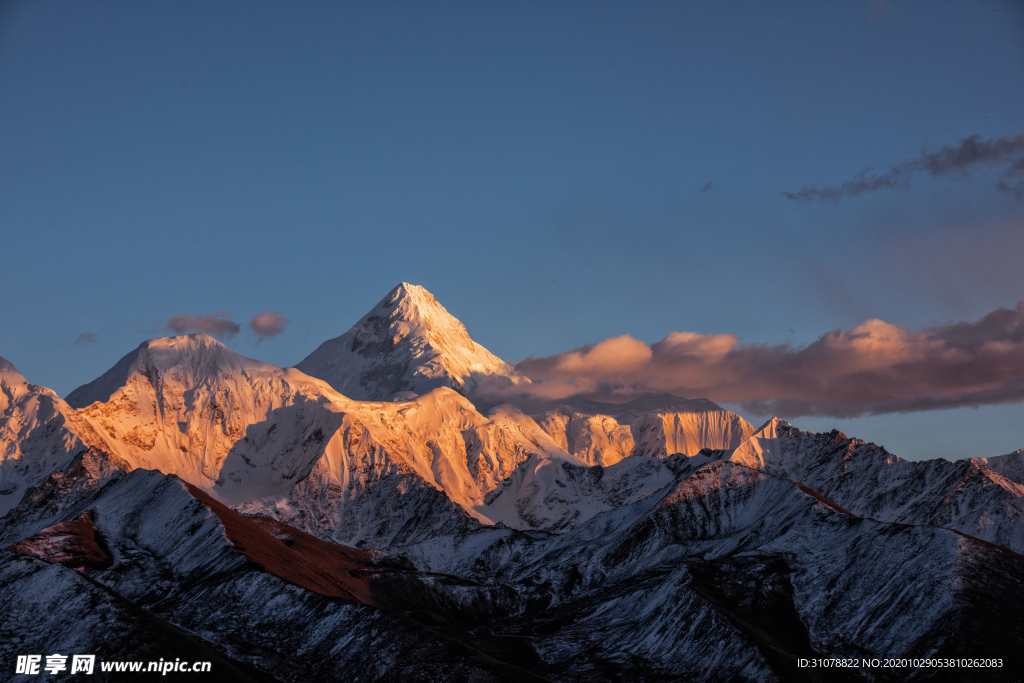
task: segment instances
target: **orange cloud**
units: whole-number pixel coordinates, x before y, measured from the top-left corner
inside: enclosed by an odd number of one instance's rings
[[[677,332],[650,346],[627,335],[545,358],[527,358],[515,367],[533,380],[530,392],[550,398],[597,391],[619,393],[662,392],[740,404],[753,414],[852,416],[1024,401],[1024,300],[1013,309],[998,309],[976,322],[959,322],[915,332],[874,318],[848,331],[832,330],[807,346],[743,344],[734,336]]]

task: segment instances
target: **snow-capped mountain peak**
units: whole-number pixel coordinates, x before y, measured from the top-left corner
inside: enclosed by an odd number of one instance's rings
[[[219,481],[230,489],[244,481],[257,491],[274,488],[261,469],[255,479],[238,474],[252,469],[245,459],[251,455],[247,444],[264,441],[267,434],[256,434],[254,425],[261,425],[272,434],[266,449],[278,457],[273,475],[294,477],[305,465],[305,449],[295,444],[305,438],[304,429],[315,431],[330,414],[348,401],[331,390],[326,384],[293,368],[282,368],[241,356],[205,334],[193,334],[145,341],[98,379],[72,392],[67,398],[77,415],[93,425],[97,433],[109,436],[108,449],[130,465],[175,474],[204,489],[211,489]],[[240,481],[228,481],[232,474]]]
[[[52,390],[27,381],[12,363],[0,357],[0,517],[18,503],[28,490],[41,484],[52,472],[69,468],[77,456],[96,446],[103,447],[103,438],[85,421],[78,418],[75,411]]]
[[[17,374],[20,378],[20,374],[12,363],[0,356],[0,375]]]
[[[446,386],[397,402],[356,402],[340,394],[323,381],[293,368],[281,368],[241,356],[206,335],[196,334],[146,341],[95,381],[73,392],[70,398],[80,409],[67,411],[97,435],[96,442],[131,468],[151,469],[175,475],[224,501],[263,514],[310,517],[317,532],[361,542],[384,535],[389,542],[426,508],[434,511],[430,521],[442,524],[467,524],[472,516],[487,524],[491,520],[478,509],[486,494],[533,454],[576,461],[557,447],[531,419],[512,408],[496,409],[490,419],[479,413],[468,399]],[[376,506],[387,495],[393,495],[379,510]]]
[[[66,400],[72,407],[79,409],[87,407],[96,402],[104,403],[125,386],[132,376],[141,376],[151,383],[163,374],[170,373],[178,382],[190,386],[208,386],[221,377],[267,372],[282,372],[278,368],[237,354],[222,343],[204,333],[191,334],[148,340],[118,361],[113,367],[94,381],[80,387],[69,394]]]
[[[472,340],[463,324],[453,316],[423,287],[403,282],[396,287],[368,313],[343,335],[327,341],[296,366],[302,372],[325,381],[342,394],[356,400],[388,401],[399,395],[408,398],[410,393],[423,394],[442,386],[450,387],[465,395],[471,393],[481,379],[491,377],[510,384],[525,381],[506,363]]]
[[[728,456],[727,460],[753,468],[762,469],[768,468],[772,461],[772,454],[777,453],[779,439],[789,434],[794,428],[788,422],[777,417],[773,417],[764,424],[752,435],[741,444],[733,453]]]

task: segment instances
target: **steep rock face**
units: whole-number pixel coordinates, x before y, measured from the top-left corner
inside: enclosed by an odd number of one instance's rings
[[[678,453],[694,455],[703,449],[727,450],[735,448],[753,433],[753,427],[737,414],[723,410],[697,412],[655,412],[633,419],[630,424],[637,446],[633,453],[640,455],[662,456]]]
[[[951,462],[940,459],[916,462],[903,460],[874,444],[848,438],[840,432],[820,433],[804,432],[774,417],[730,456],[730,460],[805,484],[858,515],[886,521],[947,527],[1019,551],[1024,551],[1024,486],[1000,473],[999,468],[1016,475],[1019,465],[1019,454],[984,459],[978,458]]]
[[[26,381],[10,362],[0,358],[0,518],[17,504],[29,490],[40,485],[52,472],[69,468],[76,457],[94,448],[109,449],[109,444],[86,420],[80,419],[72,408],[51,390]]]
[[[424,288],[402,282],[344,335],[327,341],[296,366],[302,372],[324,380],[338,392],[354,400],[389,401],[397,394],[424,394],[438,387],[449,387],[467,396],[484,379],[506,386],[524,381],[512,368],[471,339],[463,324],[455,318]]]
[[[733,450],[754,433],[753,427],[741,417],[708,401],[690,401],[669,396],[667,401],[653,397],[620,405],[580,401],[561,405],[538,416],[538,422],[557,444],[590,465],[610,465],[630,455],[661,457],[680,453],[692,456],[704,449]]]
[[[586,415],[576,412],[566,406],[545,414],[538,421],[541,427],[559,446],[589,465],[611,466],[633,453],[635,445],[632,432],[629,426],[619,424],[614,418],[604,415]]]
[[[349,413],[308,476],[299,481],[288,498],[254,500],[238,507],[247,513],[265,514],[338,542],[379,547],[402,545],[423,537],[468,530],[479,523],[490,524],[499,521],[485,503],[486,495],[515,472],[518,465],[535,456],[582,464],[554,445],[533,421],[510,406],[498,407],[487,417],[481,416],[463,396],[443,387],[413,400],[401,403],[355,404],[360,412]]]

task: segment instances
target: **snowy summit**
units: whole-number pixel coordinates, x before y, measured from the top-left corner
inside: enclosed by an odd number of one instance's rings
[[[385,401],[410,398],[410,393],[421,395],[439,387],[449,387],[467,396],[485,378],[496,378],[507,385],[526,381],[512,367],[471,339],[464,325],[447,311],[426,288],[403,282],[396,287],[345,334],[325,342],[295,367],[302,372],[325,381],[337,391],[354,400]]]

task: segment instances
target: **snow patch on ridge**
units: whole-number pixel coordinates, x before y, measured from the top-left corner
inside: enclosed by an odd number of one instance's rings
[[[686,499],[703,497],[717,491],[741,487],[767,479],[770,475],[760,471],[746,467],[737,467],[723,461],[718,461],[705,466],[679,483],[673,491],[663,499],[660,507],[674,505]]]

